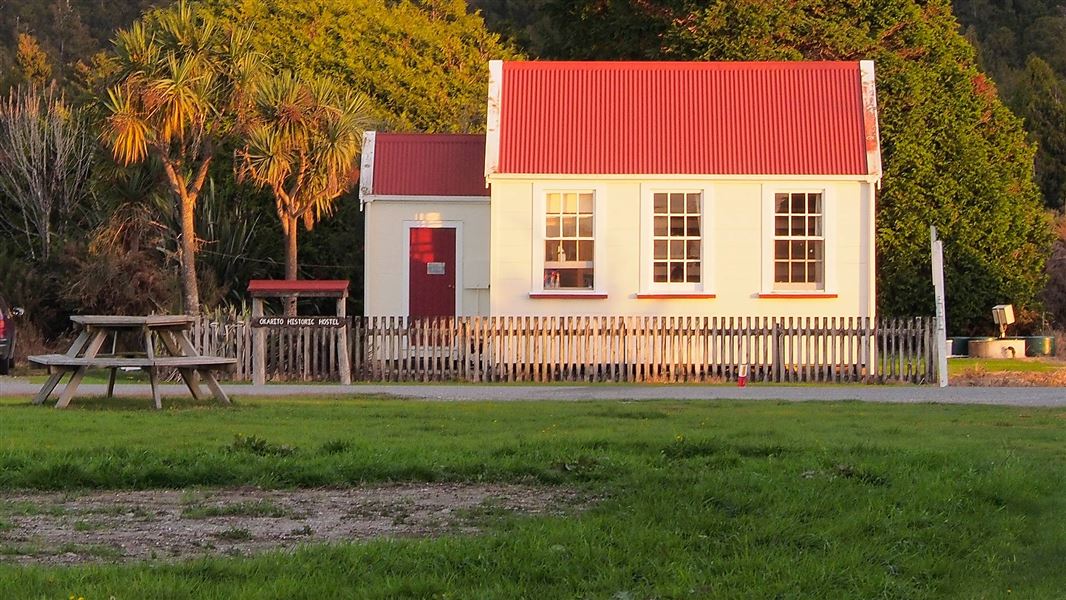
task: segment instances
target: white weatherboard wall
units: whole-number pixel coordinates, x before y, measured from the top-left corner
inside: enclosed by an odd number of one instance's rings
[[[427,199],[408,198],[404,199],[378,199],[365,203],[365,261],[364,314],[370,316],[408,316],[409,227],[457,226],[457,260],[461,260],[461,281],[456,281],[459,292],[456,305],[458,316],[484,316],[489,314],[488,296],[489,208],[488,200]]]
[[[492,175],[490,304],[492,316],[542,315],[663,316],[875,317],[873,222],[874,191],[872,182],[840,177],[643,179],[606,176],[572,179]],[[642,218],[642,198],[654,189],[703,189],[705,201],[705,293],[715,294],[715,298],[637,298],[641,292],[659,293],[641,285],[641,265],[650,262],[642,240],[651,221]],[[596,194],[596,290],[607,298],[531,298],[542,275],[533,252],[544,252],[538,233],[544,227],[540,197],[552,190],[593,190]],[[772,214],[767,213],[774,191],[824,191],[827,281],[825,293],[837,295],[832,298],[762,298],[773,278],[763,275],[772,265],[773,247],[765,232],[772,234]]]

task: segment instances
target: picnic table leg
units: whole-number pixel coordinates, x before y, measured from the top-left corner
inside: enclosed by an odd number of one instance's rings
[[[38,405],[43,404],[48,398],[60,382],[63,376],[67,373],[66,369],[57,368],[55,372],[50,375],[49,378],[34,399],[33,404]],[[65,354],[70,357],[75,357],[82,351],[90,337],[88,331],[82,330]]]
[[[60,381],[67,371],[64,369],[56,367],[56,372],[51,374],[46,382],[33,400],[33,404],[38,405],[43,404],[48,398],[54,389],[56,388]]]
[[[217,400],[224,405],[230,405],[231,402],[224,390],[221,387],[215,378],[213,373],[206,369],[203,369],[202,376],[205,382]]]
[[[195,369],[185,368],[179,368],[179,372],[184,382],[196,400],[202,400],[203,394],[199,387],[199,374]],[[173,356],[187,356],[183,353],[183,349],[175,339],[175,334],[169,331],[162,330],[158,332],[161,340],[169,353]]]
[[[157,369],[154,367],[148,367],[146,370],[148,371],[154,407],[158,410],[162,410],[161,398],[158,383],[158,378]]]
[[[108,385],[107,392],[107,398],[113,398],[114,394],[114,389],[116,378],[117,367],[111,367],[110,372]]]
[[[72,398],[87,370],[87,367],[78,367],[74,372],[56,403],[55,408],[60,409],[64,408],[69,405]],[[106,339],[107,331],[100,330],[95,332],[83,356],[89,359],[94,358]]]
[[[196,369],[182,368],[178,370],[184,382],[195,400],[199,401],[203,399],[203,393],[199,386],[198,376],[195,370]]]

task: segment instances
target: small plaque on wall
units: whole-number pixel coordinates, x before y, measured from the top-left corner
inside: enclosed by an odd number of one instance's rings
[[[427,275],[444,275],[446,271],[445,270],[445,262],[428,262],[427,265]]]

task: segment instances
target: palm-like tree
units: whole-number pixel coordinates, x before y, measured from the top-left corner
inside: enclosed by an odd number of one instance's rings
[[[102,137],[117,161],[123,164],[137,163],[151,156],[159,159],[180,214],[180,253],[184,309],[189,314],[199,314],[199,296],[195,263],[197,247],[194,216],[197,200],[204,185],[218,142],[237,128],[249,106],[253,89],[268,70],[261,56],[252,49],[247,31],[223,29],[212,15],[195,9],[182,0],[177,6],[152,13],[117,35],[113,58],[117,73],[102,102],[105,116]]]
[[[244,141],[236,153],[237,178],[271,190],[286,239],[285,279],[297,279],[297,231],[301,221],[308,231],[324,216],[331,214],[336,200],[355,184],[363,131],[372,123],[368,100],[364,96],[345,91],[324,77],[306,82],[292,72],[281,72],[263,83],[255,94],[253,115],[245,131]],[[290,313],[295,308],[291,302],[287,309]]]

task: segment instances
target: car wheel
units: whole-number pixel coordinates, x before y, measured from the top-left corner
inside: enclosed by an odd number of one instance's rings
[[[13,361],[10,359],[4,358],[0,360],[0,375],[7,375],[9,372]]]

